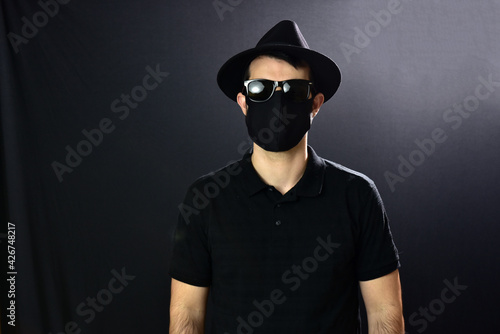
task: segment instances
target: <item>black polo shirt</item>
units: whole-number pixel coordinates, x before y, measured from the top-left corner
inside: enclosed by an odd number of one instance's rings
[[[170,271],[171,278],[193,285],[210,287],[210,304],[212,316],[208,325],[211,333],[223,334],[244,333],[358,333],[359,327],[358,281],[370,280],[388,274],[399,267],[398,252],[393,242],[387,217],[379,194],[373,182],[363,175],[317,156],[313,149],[308,147],[309,155],[305,172],[299,182],[284,195],[262,181],[253,167],[248,152],[241,160],[199,179],[189,187],[184,202],[179,206],[180,214],[174,240],[174,248]]]

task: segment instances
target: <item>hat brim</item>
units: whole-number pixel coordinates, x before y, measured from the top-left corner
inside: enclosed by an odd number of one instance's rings
[[[217,76],[217,83],[226,96],[235,101],[238,93],[240,93],[243,87],[244,74],[251,61],[258,56],[268,52],[279,51],[303,60],[309,64],[314,76],[314,85],[317,92],[323,93],[326,102],[336,93],[341,81],[341,73],[335,62],[328,57],[320,53],[310,49],[291,45],[265,45],[254,48],[242,52],[229,59],[220,69]]]

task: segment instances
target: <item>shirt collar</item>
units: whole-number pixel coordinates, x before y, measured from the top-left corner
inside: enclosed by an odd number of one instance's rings
[[[249,196],[251,196],[255,194],[261,190],[269,186],[263,182],[253,166],[251,161],[252,149],[249,149],[244,155],[241,161],[242,167],[242,173],[241,173],[243,184]]]
[[[326,166],[324,160],[318,156],[312,148],[313,147],[308,146],[308,159],[305,172],[303,176],[295,186],[296,194],[299,196],[304,196],[311,197],[316,196],[320,194],[322,189],[324,177]]]
[[[325,168],[325,163],[315,152],[312,147],[308,146],[308,158],[305,171],[299,182],[289,191],[294,191],[297,196],[313,197],[321,193],[324,178]],[[242,181],[244,182],[244,186],[249,196],[253,195],[265,188],[270,188],[267,184],[263,182],[254,168],[251,162],[252,149],[249,149],[244,155],[241,161],[242,165]]]

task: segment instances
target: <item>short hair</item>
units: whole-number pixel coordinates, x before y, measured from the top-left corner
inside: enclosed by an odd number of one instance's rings
[[[280,51],[268,51],[270,52],[263,53],[257,56],[251,60],[248,64],[244,73],[243,81],[249,80],[250,76],[250,63],[257,58],[262,56],[266,56],[275,59],[283,60],[295,68],[308,66],[310,70],[309,71],[309,80],[314,83],[312,70],[306,61],[304,60]]]

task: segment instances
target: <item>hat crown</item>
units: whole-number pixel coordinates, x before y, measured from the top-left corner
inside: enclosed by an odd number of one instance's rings
[[[309,49],[309,47],[298,26],[295,22],[289,20],[285,20],[278,23],[265,34],[259,41],[256,46],[257,47],[268,45],[289,45]]]

